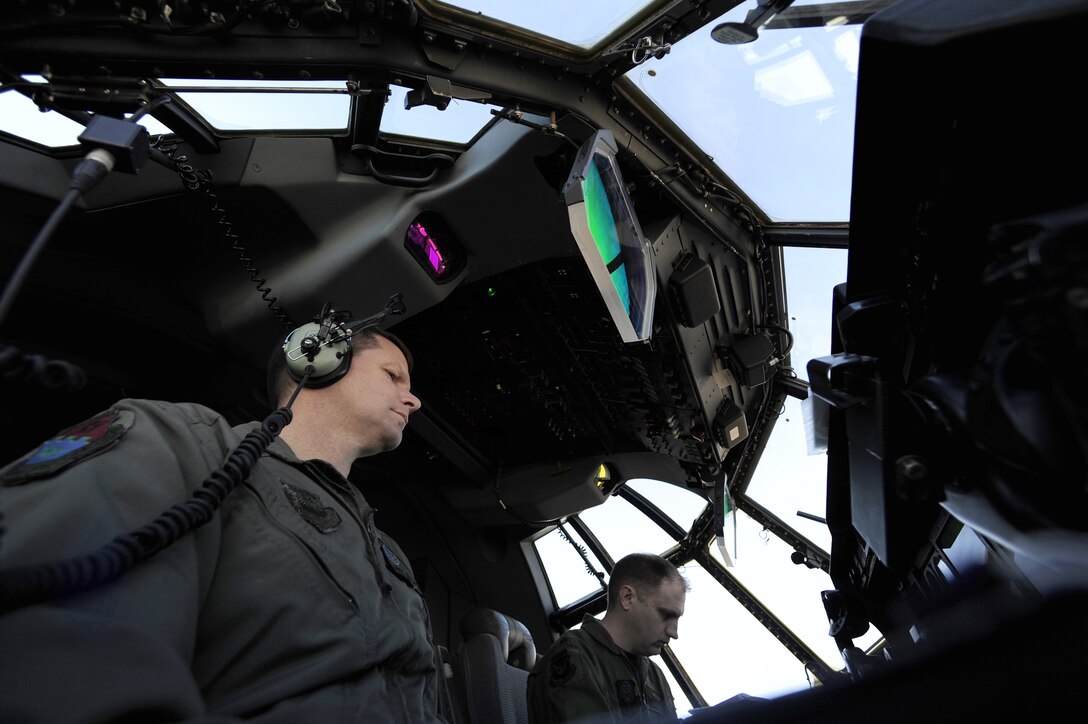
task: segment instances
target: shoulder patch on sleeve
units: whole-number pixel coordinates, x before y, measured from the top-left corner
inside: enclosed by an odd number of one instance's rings
[[[561,687],[571,682],[580,672],[580,653],[575,649],[566,648],[556,653],[550,662],[548,670],[548,685],[554,687]]]
[[[8,469],[0,479],[0,485],[14,486],[51,475],[63,469],[100,453],[114,444],[130,429],[134,421],[134,413],[126,410],[108,410],[74,426],[60,432]]]

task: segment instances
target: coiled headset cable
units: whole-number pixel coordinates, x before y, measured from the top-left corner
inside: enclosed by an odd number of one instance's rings
[[[246,479],[259,458],[292,418],[289,404],[265,417],[260,427],[249,432],[220,469],[216,470],[188,500],[170,507],[150,523],[134,531],[117,536],[111,542],[88,554],[34,566],[20,567],[0,572],[0,614],[58,596],[78,593],[115,580],[141,561],[147,559],[172,544],[182,536],[208,522],[234,487]]]

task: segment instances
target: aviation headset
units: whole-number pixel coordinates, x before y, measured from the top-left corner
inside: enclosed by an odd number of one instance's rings
[[[350,367],[353,348],[352,337],[355,333],[379,324],[390,314],[402,314],[406,308],[398,292],[390,297],[382,311],[365,319],[348,321],[351,313],[335,312],[327,303],[316,321],[302,325],[291,332],[285,339],[282,346],[289,376],[302,386],[313,388],[325,387],[341,379]]]
[[[292,331],[285,339],[282,348],[286,358],[288,375],[296,382],[301,382],[305,379],[305,386],[313,388],[329,386],[344,376],[349,368],[352,352],[351,338],[353,333],[342,323],[328,316],[320,322],[308,323]]]

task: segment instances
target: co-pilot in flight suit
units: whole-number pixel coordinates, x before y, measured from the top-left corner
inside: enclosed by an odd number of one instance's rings
[[[210,520],[116,580],[87,592],[0,614],[0,721],[11,722],[138,721],[228,721],[234,717],[265,722],[437,722],[437,672],[427,609],[401,549],[373,525],[374,511],[332,466],[297,460],[286,444],[276,439],[245,481],[238,484]],[[0,471],[0,526],[0,570],[87,554],[122,534],[141,528],[169,507],[189,499],[258,423],[231,428],[218,414],[199,405],[124,399],[104,414],[64,433]]]
[[[675,720],[677,716],[671,691],[662,671],[648,657],[628,654],[616,645],[607,631],[597,619],[588,614],[583,617],[581,628],[565,632],[537,662],[528,678],[527,695],[530,724],[544,724],[583,721],[594,724],[614,722],[653,722]]]

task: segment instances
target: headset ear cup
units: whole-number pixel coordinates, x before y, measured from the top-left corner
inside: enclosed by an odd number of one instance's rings
[[[349,369],[352,350],[350,340],[331,341],[319,342],[320,323],[308,323],[291,332],[284,341],[283,347],[288,373],[293,380],[299,381],[308,374],[306,387],[317,388],[329,385],[343,377]],[[307,349],[305,339],[314,340],[316,352]]]

